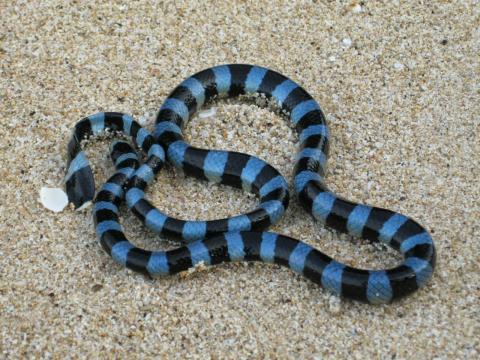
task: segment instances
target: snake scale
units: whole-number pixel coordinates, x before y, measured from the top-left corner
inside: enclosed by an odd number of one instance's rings
[[[324,178],[329,145],[329,134],[325,118],[317,102],[298,84],[277,72],[258,66],[237,64],[213,67],[199,72],[183,81],[167,98],[157,114],[155,130],[152,135],[126,114],[110,112],[100,113],[84,118],[77,123],[68,146],[66,188],[69,200],[78,208],[95,198],[93,212],[97,236],[103,248],[116,262],[133,270],[155,276],[174,274],[201,263],[209,265],[232,261],[259,261],[283,265],[301,274],[337,295],[373,304],[386,303],[405,296],[424,286],[432,275],[435,264],[435,248],[430,234],[413,219],[389,210],[352,202],[335,194],[326,187]],[[262,94],[278,104],[299,133],[300,150],[297,154],[294,173],[294,188],[299,202],[315,219],[338,231],[373,241],[379,241],[399,251],[405,258],[399,266],[385,270],[366,270],[354,268],[336,261],[304,242],[279,234],[263,231],[280,220],[289,202],[288,184],[280,173],[264,161],[253,156],[237,152],[200,149],[190,145],[183,139],[182,128],[201,107],[216,97],[237,97],[243,94]],[[261,204],[253,211],[233,217],[209,221],[187,221],[173,218],[155,208],[145,196],[145,190],[166,161],[184,171],[186,175],[243,189],[258,195]],[[131,137],[135,145],[147,155],[142,165],[134,148],[124,141],[115,141],[110,148],[116,170],[96,195],[92,171],[81,145],[81,141],[107,130],[119,132]],[[146,251],[135,246],[126,238],[119,221],[119,206],[123,201],[148,228],[156,233],[184,240],[186,245],[170,251]]]

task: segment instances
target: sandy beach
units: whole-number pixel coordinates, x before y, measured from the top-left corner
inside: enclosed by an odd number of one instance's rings
[[[160,3],[141,1],[112,2],[39,0],[0,2],[0,358],[112,358],[299,359],[345,358],[364,359],[475,359],[480,354],[480,2],[476,1],[317,1],[261,2],[239,1]],[[120,267],[98,246],[90,209],[79,212],[68,207],[58,214],[45,209],[38,200],[41,187],[62,187],[66,164],[66,147],[74,125],[80,118],[103,110],[129,113],[153,131],[155,113],[171,90],[185,78],[205,68],[226,63],[251,63],[274,69],[297,81],[320,103],[326,115],[332,139],[327,176],[327,186],[345,198],[398,211],[419,221],[431,232],[438,252],[437,268],[429,285],[403,300],[389,305],[373,306],[337,298],[305,278],[279,266],[257,263],[226,264],[154,280]],[[238,101],[214,102],[210,116],[196,116],[184,130],[188,141],[198,147],[240,151],[258,156],[275,166],[291,184],[298,137],[285,119],[269,109]],[[212,219],[238,214],[254,207],[258,200],[246,192],[193,179],[167,166],[158,175],[147,195],[159,209],[183,219]],[[271,230],[305,241],[332,257],[353,266],[371,269],[393,267],[402,257],[387,247],[337,233],[315,222],[294,199],[281,222]],[[178,243],[151,233],[124,206],[121,219],[132,242],[148,249],[173,249]],[[87,154],[94,167],[97,188],[114,170],[108,154],[109,139],[100,139],[88,145]]]

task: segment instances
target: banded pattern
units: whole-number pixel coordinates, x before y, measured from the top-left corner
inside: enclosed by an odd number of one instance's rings
[[[147,154],[147,159],[144,165],[142,165],[142,173],[156,174],[163,166],[165,161],[165,154],[163,148],[157,144],[154,138],[148,131],[143,128],[129,115],[115,112],[106,112],[92,115],[81,120],[76,124],[71,138],[68,145],[68,151],[67,172],[65,177],[66,189],[69,201],[73,203],[75,208],[79,208],[93,200],[95,193],[95,185],[92,171],[85,153],[82,149],[81,144],[82,140],[89,139],[91,136],[100,134],[108,130],[115,132],[120,132],[132,138],[133,142]],[[127,153],[117,159],[120,163],[129,159],[131,153]]]
[[[351,202],[336,195],[326,187],[324,177],[329,144],[329,135],[324,115],[316,101],[303,89],[291,80],[276,72],[257,66],[236,64],[219,66],[202,71],[183,81],[168,97],[158,112],[154,136],[157,143],[162,145],[168,161],[188,174],[202,179],[245,189],[259,195],[261,203],[259,208],[245,215],[214,221],[185,221],[170,218],[154,208],[145,198],[144,189],[157,171],[142,169],[134,151],[122,142],[114,144],[112,155],[118,169],[98,194],[94,210],[97,234],[103,247],[117,262],[134,270],[156,276],[176,273],[202,262],[207,265],[230,261],[258,261],[278,263],[304,275],[337,295],[370,303],[387,303],[407,295],[425,285],[432,275],[435,264],[435,248],[431,237],[425,229],[412,219],[389,210]],[[400,265],[392,269],[370,271],[349,267],[334,260],[303,242],[274,233],[251,231],[263,229],[279,220],[288,205],[288,189],[285,181],[277,171],[263,161],[249,155],[232,152],[198,149],[185,142],[181,129],[203,105],[217,96],[233,96],[261,93],[276,102],[288,115],[299,133],[300,148],[295,165],[295,191],[301,204],[314,218],[339,231],[374,241],[380,241],[401,252],[405,259]],[[148,227],[157,232],[178,237],[190,242],[187,246],[166,252],[151,252],[136,248],[126,239],[118,222],[118,205],[123,195],[120,189],[126,189],[126,203]],[[84,197],[84,175],[79,171],[86,166],[82,157],[82,167],[75,165],[73,170],[67,173],[73,181],[67,186],[80,206]],[[103,127],[90,123],[93,134],[101,131]],[[128,163],[118,162],[119,158],[128,159]]]
[[[169,148],[170,154],[175,151],[174,157],[177,165],[184,169],[185,173],[204,180],[236,186],[257,194],[260,198],[260,203],[259,207],[247,213],[228,218],[207,221],[183,220],[173,218],[158,210],[146,199],[144,190],[147,184],[144,178],[137,173],[132,179],[126,195],[127,204],[137,217],[153,232],[182,239],[188,242],[202,239],[226,232],[237,231],[262,230],[278,222],[288,206],[289,198],[288,184],[280,173],[264,161],[249,155],[232,152],[200,149],[191,147],[182,141]]]
[[[373,303],[387,302],[400,295],[409,287],[422,286],[431,274],[431,268],[425,265],[413,255],[405,263],[418,271],[416,278],[412,278],[410,284],[405,284],[403,278],[409,274],[410,270],[405,268],[394,271],[369,271],[355,269],[341,264],[305,243],[288,237],[268,232],[230,232],[214,236],[205,240],[199,240],[188,245],[171,251],[147,251],[136,247],[128,241],[119,222],[119,207],[123,198],[122,190],[139,166],[137,154],[126,142],[118,141],[112,145],[111,155],[117,170],[102,187],[97,195],[94,207],[94,219],[97,235],[104,250],[112,256],[115,261],[122,265],[154,277],[178,273],[198,264],[212,265],[233,261],[259,261],[286,266],[337,294]],[[416,240],[401,250],[404,254],[414,249]]]
[[[143,223],[154,232],[188,241],[193,241],[228,231],[262,230],[278,222],[288,206],[289,198],[288,184],[278,171],[261,159],[245,154],[197,149],[185,156],[191,159],[193,163],[201,162],[205,168],[195,174],[202,179],[224,183],[230,179],[235,181],[234,176],[227,173],[231,168],[234,173],[241,165],[243,169],[241,181],[237,181],[238,186],[258,194],[260,198],[260,206],[250,212],[229,218],[209,221],[193,221],[178,219],[171,217],[154,207],[145,197],[144,191],[164,164],[165,154],[163,149],[148,131],[143,128],[127,114],[112,113],[98,113],[85,118],[77,123],[68,147],[68,156],[67,173],[65,178],[67,193],[70,201],[78,208],[92,200],[95,193],[95,187],[92,170],[81,146],[81,141],[109,130],[123,133],[132,137],[133,142],[147,154],[147,161],[138,168],[130,178],[125,196],[128,206]],[[117,160],[121,162],[132,157],[132,153],[125,153]]]

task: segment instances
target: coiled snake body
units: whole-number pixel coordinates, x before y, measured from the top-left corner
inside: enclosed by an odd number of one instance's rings
[[[154,135],[150,134],[128,115],[119,113],[99,113],[83,119],[76,125],[68,147],[68,159],[66,186],[69,199],[77,208],[94,198],[95,190],[92,171],[81,147],[81,140],[108,129],[121,132],[132,137],[134,143],[146,153],[148,159],[140,165],[136,152],[128,143],[119,140],[112,145],[111,154],[117,170],[102,187],[95,199],[94,214],[97,235],[103,248],[119,263],[134,270],[155,276],[178,273],[200,263],[211,265],[231,261],[260,261],[282,264],[303,275],[337,295],[371,303],[387,303],[411,293],[424,285],[432,275],[435,263],[435,248],[430,234],[414,220],[393,211],[351,202],[336,195],[327,188],[324,177],[329,145],[329,135],[324,116],[317,102],[299,85],[277,72],[259,66],[232,64],[206,69],[188,78],[172,91],[158,112]],[[256,93],[263,94],[277,103],[287,113],[299,134],[300,148],[295,165],[294,189],[300,203],[314,218],[339,231],[374,241],[380,241],[401,252],[405,259],[399,266],[386,270],[363,270],[348,266],[334,260],[306,243],[278,234],[262,231],[280,220],[289,202],[288,185],[280,173],[264,161],[253,156],[235,152],[195,148],[184,141],[181,128],[204,104],[218,95],[231,97]],[[166,160],[191,176],[244,189],[256,193],[260,199],[259,207],[248,213],[224,219],[209,221],[187,221],[173,218],[156,209],[145,197],[145,189]],[[131,244],[125,236],[119,221],[119,205],[124,199],[137,217],[153,232],[183,239],[188,245],[169,251],[146,251]]]

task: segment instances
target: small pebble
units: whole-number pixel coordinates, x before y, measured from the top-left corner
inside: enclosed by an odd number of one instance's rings
[[[361,13],[362,11],[362,6],[359,4],[355,4],[351,9],[352,12],[355,13]]]
[[[143,126],[155,115],[155,111],[148,111],[143,114],[143,115],[139,117],[138,122],[139,124]]]
[[[142,116],[140,116],[138,120],[138,123],[143,126],[145,125],[147,121],[147,117],[144,115]]]
[[[341,310],[341,301],[339,297],[332,295],[329,298],[328,311],[333,314],[338,314]]]
[[[401,63],[397,61],[397,62],[394,63],[394,68],[397,70],[402,70],[404,69],[404,65]]]
[[[349,38],[344,38],[342,41],[342,45],[346,47],[350,47],[352,44],[352,40]]]

